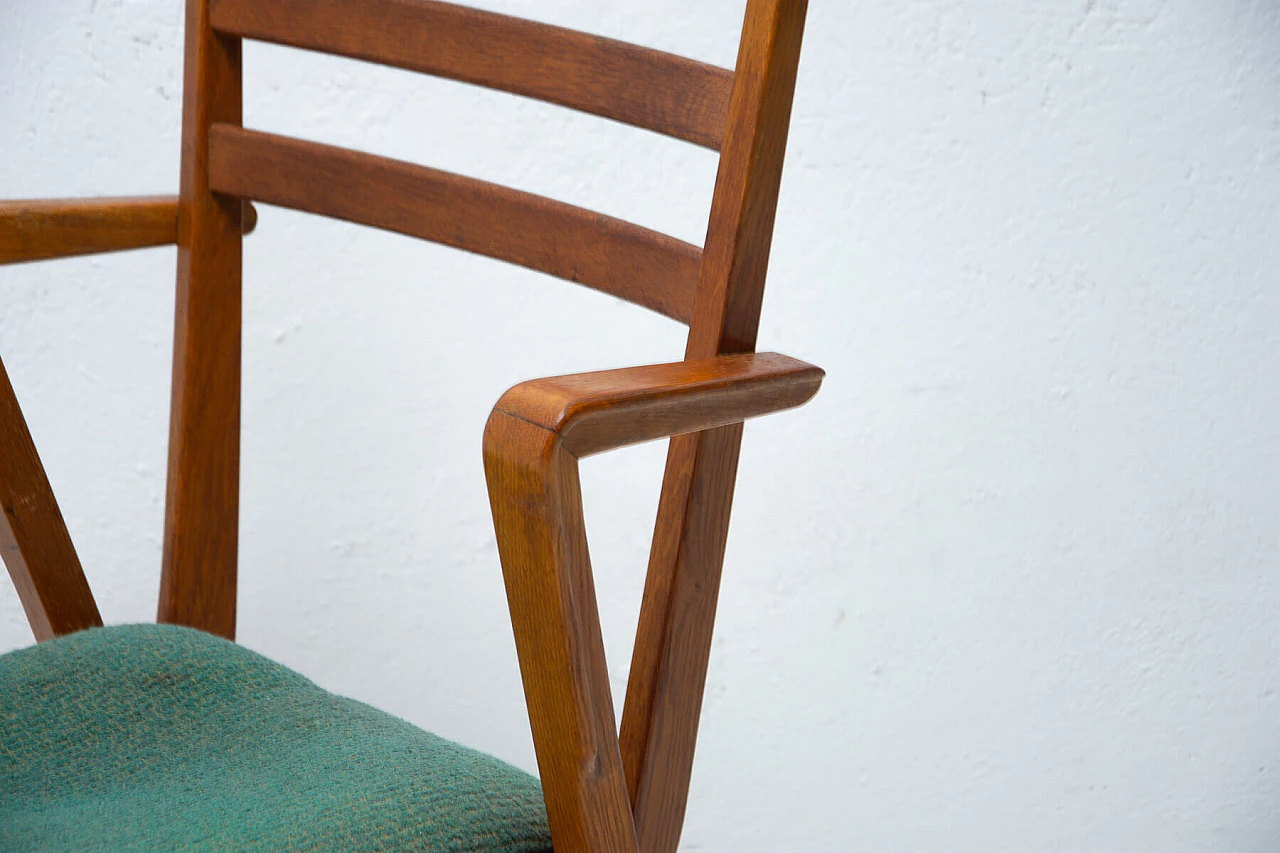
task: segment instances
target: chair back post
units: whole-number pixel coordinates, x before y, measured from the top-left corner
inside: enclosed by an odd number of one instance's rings
[[[620,742],[641,853],[675,853],[685,814],[742,433],[741,423],[671,439],[620,732]],[[696,300],[686,352],[687,360],[754,351],[755,346],[808,0],[749,0],[747,7]]]
[[[213,31],[208,0],[187,0],[186,11],[181,170],[178,215],[178,252],[174,357],[162,572],[158,612],[159,622],[182,624],[233,639],[235,630],[238,515],[240,401],[242,200],[209,190],[209,130],[214,123],[242,124],[241,39]]]

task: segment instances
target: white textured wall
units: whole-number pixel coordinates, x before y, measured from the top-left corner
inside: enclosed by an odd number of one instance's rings
[[[1280,384],[1280,9],[1270,0],[923,0],[913,3],[813,0],[760,345],[826,366],[828,385],[809,408],[749,425],[684,849],[726,851],[1273,851],[1280,848]],[[525,377],[678,358],[679,327],[575,286],[402,238],[266,207],[247,248],[241,640],[334,688],[530,768],[534,766],[478,457],[481,426],[501,390]],[[0,270],[0,344],[107,621],[152,618],[160,552],[174,255],[157,251]],[[700,243],[716,166],[711,153],[549,107],[353,63],[252,46],[247,49],[246,123],[482,175],[630,218]],[[181,67],[180,0],[11,0],[0,9],[0,197],[163,192],[177,187]],[[584,484],[610,655],[623,688],[664,449],[654,444],[585,463]],[[743,0],[489,0],[486,5],[732,65]],[[14,594],[0,591],[0,649],[31,640]]]

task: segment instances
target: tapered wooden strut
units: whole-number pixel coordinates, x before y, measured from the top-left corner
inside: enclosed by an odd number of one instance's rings
[[[724,137],[733,72],[689,59],[590,34],[435,0],[212,0],[212,21],[219,32],[370,61],[531,97],[662,133],[718,150]]]
[[[37,642],[103,624],[102,620],[2,361],[0,361],[0,555],[7,567]]]
[[[582,513],[577,464],[578,457],[669,435],[741,435],[743,419],[798,406],[815,394],[824,376],[820,369],[777,354],[748,354],[531,381],[514,387],[499,400],[485,430],[484,459],[498,543],[553,840],[557,851],[639,851],[638,811],[633,817],[616,729]]]
[[[671,440],[633,656],[620,737],[640,847],[642,853],[675,853],[686,809],[742,434],[739,424]],[[771,244],[807,4],[805,0],[752,0],[747,8],[726,135],[704,251],[701,281],[685,355],[690,359],[754,350]]]

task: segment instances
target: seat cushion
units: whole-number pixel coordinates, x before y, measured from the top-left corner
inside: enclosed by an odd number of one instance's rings
[[[138,625],[93,629],[0,656],[0,850],[30,853],[81,851],[326,851],[492,851],[529,853],[552,849],[538,780],[500,760],[440,738],[361,703],[326,692],[301,675],[233,643],[195,630],[171,626]]]

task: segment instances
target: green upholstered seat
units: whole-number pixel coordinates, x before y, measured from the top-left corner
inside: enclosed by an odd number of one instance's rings
[[[551,844],[538,780],[492,757],[446,741],[363,704],[327,693],[299,674],[232,643],[194,630],[170,626],[139,625],[93,629],[0,656],[0,850],[30,853],[86,851],[272,851],[351,851],[550,851]]]

